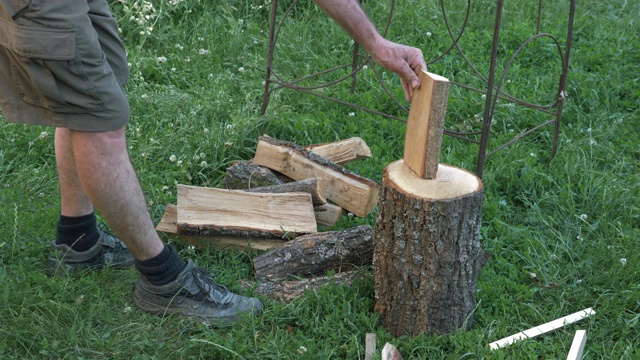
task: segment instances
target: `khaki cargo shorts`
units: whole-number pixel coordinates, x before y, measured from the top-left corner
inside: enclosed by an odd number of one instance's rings
[[[81,131],[108,131],[124,127],[129,119],[129,105],[123,86],[129,81],[129,71],[124,47],[118,35],[117,24],[105,0],[0,0],[0,107],[5,118],[10,122],[68,128]]]

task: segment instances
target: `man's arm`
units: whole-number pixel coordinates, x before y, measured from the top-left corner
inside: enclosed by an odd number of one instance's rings
[[[314,0],[318,6],[322,9],[341,26],[344,30],[368,52],[378,64],[390,71],[397,73],[400,77],[407,101],[411,101],[414,90],[421,86],[417,73],[421,69],[427,69],[421,50],[416,48],[392,42],[381,36],[360,6],[355,0]]]

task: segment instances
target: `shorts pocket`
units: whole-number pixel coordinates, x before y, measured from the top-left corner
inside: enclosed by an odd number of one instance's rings
[[[106,59],[102,51],[92,55],[91,63],[84,64],[76,58],[76,33],[74,29],[43,28],[28,26],[24,26],[3,22],[2,27],[11,29],[2,41],[5,45],[15,55],[11,71],[16,89],[21,99],[26,102],[55,112],[72,113],[80,113],[96,111],[104,108],[104,104],[98,95],[94,85],[94,80],[103,76]]]

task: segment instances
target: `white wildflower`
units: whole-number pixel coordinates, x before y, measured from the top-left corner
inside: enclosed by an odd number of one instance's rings
[[[621,258],[620,261],[621,265],[624,266],[626,265],[627,261],[627,259],[625,258]]]
[[[161,56],[157,58],[157,62],[159,63],[163,63],[167,61],[167,58],[163,56]]]
[[[169,159],[171,162],[175,162],[177,159],[176,155],[174,155],[172,154]]]

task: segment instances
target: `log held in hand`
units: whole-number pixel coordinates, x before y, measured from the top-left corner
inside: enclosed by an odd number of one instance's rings
[[[403,160],[398,160],[385,167],[378,205],[378,215],[374,231],[374,264],[376,309],[381,315],[381,324],[395,336],[425,334],[446,334],[463,327],[470,329],[474,309],[476,305],[475,295],[478,276],[486,261],[479,239],[483,190],[483,184],[479,178],[465,170],[440,164],[436,179],[422,179],[404,164]]]
[[[439,75],[420,71],[419,75],[421,83],[420,87],[414,94],[407,121],[405,145],[404,150],[404,162],[410,168],[421,178],[432,179],[436,177],[439,161],[440,151],[444,129],[444,120],[447,106],[450,83],[447,79]]]

